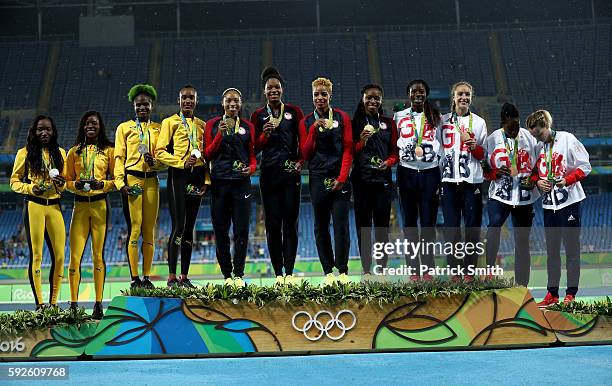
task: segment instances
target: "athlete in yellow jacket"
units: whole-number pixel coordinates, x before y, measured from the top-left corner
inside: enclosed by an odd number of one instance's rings
[[[117,128],[115,141],[115,157],[114,176],[116,188],[121,192],[123,199],[123,209],[128,227],[128,235],[127,252],[132,280],[131,287],[137,287],[154,288],[149,279],[154,253],[154,235],[159,207],[159,182],[157,178],[157,172],[166,167],[154,158],[156,141],[159,135],[160,124],[150,120],[153,103],[157,97],[156,91],[151,85],[138,84],[131,88],[128,94],[129,101],[133,103],[136,117],[132,120],[121,123]],[[143,274],[144,280],[140,280],[138,272],[138,241],[142,233]]]
[[[25,195],[24,215],[23,219],[30,251],[30,259],[28,273],[37,309],[44,307],[41,271],[43,244],[46,240],[51,256],[51,266],[49,279],[50,287],[49,304],[56,307],[64,270],[65,226],[60,206],[60,196],[65,187],[65,179],[60,175],[66,158],[66,152],[59,147],[57,129],[51,117],[39,115],[34,120],[29,130],[26,147],[18,150],[10,180],[10,187],[14,192]]]
[[[180,112],[163,120],[160,134],[156,147],[156,158],[161,162],[169,166],[168,179],[167,185],[170,211],[172,222],[172,230],[168,244],[168,255],[169,275],[167,283],[169,287],[176,285],[187,287],[193,287],[188,277],[192,251],[193,233],[198,212],[202,198],[211,182],[210,175],[206,161],[203,156],[203,136],[206,123],[195,116],[194,112],[197,105],[197,91],[193,86],[187,85],[180,90],[178,99]],[[181,255],[181,275],[177,281],[176,275],[179,247]]]
[[[70,285],[71,308],[77,308],[79,287],[81,276],[81,260],[88,239],[91,234],[93,269],[95,292],[95,302],[92,317],[96,319],[101,319],[103,315],[102,301],[106,269],[104,258],[104,248],[106,240],[108,222],[110,215],[110,207],[107,197],[107,193],[116,188],[112,176],[114,165],[114,145],[107,137],[103,120],[99,112],[95,111],[88,111],[82,117],[80,121],[75,145],[68,152],[67,159],[65,165],[66,189],[75,194],[75,200],[69,233],[70,249],[69,281]]]

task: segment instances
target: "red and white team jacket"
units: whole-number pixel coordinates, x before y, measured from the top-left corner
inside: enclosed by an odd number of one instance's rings
[[[422,120],[425,116],[423,112],[420,113],[414,112],[409,108],[395,113],[394,118],[398,131],[398,135],[397,146],[399,150],[399,165],[405,167],[417,170],[424,170],[438,167],[440,154],[440,143],[437,136],[438,128],[434,127],[430,122],[426,122],[423,128],[423,137],[421,141],[421,146],[423,150],[423,157],[418,157],[415,155],[419,134],[421,128]]]
[[[440,164],[442,178],[442,182],[449,182],[454,183],[465,182],[473,184],[483,183],[483,171],[480,162],[484,157],[484,145],[487,135],[487,130],[485,120],[471,112],[464,116],[458,116],[458,122],[455,124],[454,113],[448,113],[442,116],[441,126],[441,130],[438,130],[438,139],[441,143]],[[477,144],[476,148],[470,151],[466,145],[462,143],[460,139],[461,131],[468,131],[470,116],[472,116],[472,132]]]
[[[489,172],[485,173],[485,177],[491,180],[488,197],[509,205],[515,206],[532,204],[540,196],[537,188],[529,190],[522,187],[520,183],[523,178],[529,178],[532,173],[539,155],[541,144],[539,146],[537,139],[530,134],[528,130],[520,128],[517,135],[518,143],[518,149],[516,159],[516,164],[518,173],[515,177],[509,176],[503,176],[500,178],[496,178],[496,171],[504,166],[511,170],[511,156],[515,150],[515,139],[511,138],[505,138],[503,129],[500,128],[488,136],[485,143],[486,156],[486,160],[491,169]]]
[[[557,187],[552,181],[554,188],[548,193],[542,193],[542,205],[544,209],[558,210],[573,204],[582,200],[586,197],[583,189],[579,181],[583,180],[592,170],[589,160],[589,155],[584,146],[574,135],[568,132],[558,131],[554,133],[554,142],[552,148],[552,173],[554,178],[566,178],[566,186],[562,187]],[[548,164],[550,161],[550,144],[545,144],[540,150],[536,165],[537,171],[537,178],[544,179],[548,179]]]

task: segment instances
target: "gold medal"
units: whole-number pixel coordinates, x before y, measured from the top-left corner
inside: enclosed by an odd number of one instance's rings
[[[275,129],[276,128],[278,127],[280,123],[280,119],[278,118],[271,117],[270,120],[270,121],[273,125]]]
[[[235,127],[235,120],[229,117],[225,119],[225,123],[227,127],[231,130],[233,130]]]
[[[372,133],[376,130],[375,129],[371,124],[367,124],[364,128],[364,132],[365,131]]]
[[[421,146],[417,146],[415,149],[415,155],[418,157],[422,157],[424,153],[423,148]]]
[[[325,125],[327,129],[331,129],[333,126],[333,120],[329,119],[328,119],[324,122],[326,122]]]

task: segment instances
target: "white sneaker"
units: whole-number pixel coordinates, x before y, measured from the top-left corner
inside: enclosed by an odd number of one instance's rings
[[[347,284],[350,283],[350,280],[347,274],[345,273],[341,273],[338,277],[338,281],[343,284]]]
[[[275,283],[273,284],[278,285],[282,285],[286,284],[286,278],[284,276],[278,275],[280,276],[276,276]]]
[[[246,284],[244,280],[240,277],[235,277],[234,280],[234,286],[239,287],[246,287]]]
[[[224,285],[230,285],[228,286],[234,285],[234,281],[233,278],[229,277],[230,278],[226,278],[224,282]]]
[[[336,278],[333,273],[330,273],[324,276],[323,285],[326,286],[332,285],[336,282]]]
[[[372,274],[366,273],[361,276],[361,282],[368,282],[370,283],[376,281],[373,279],[375,279]]]

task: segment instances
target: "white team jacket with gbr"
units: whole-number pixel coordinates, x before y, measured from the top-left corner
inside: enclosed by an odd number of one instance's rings
[[[495,171],[503,166],[511,169],[511,154],[508,153],[507,147],[514,151],[515,139],[507,138],[507,146],[504,141],[503,129],[498,129],[488,136],[485,143],[486,157],[487,162],[492,169],[487,178],[491,179],[488,196],[490,199],[494,199],[508,205],[517,206],[531,204],[540,196],[537,188],[530,190],[522,188],[520,184],[521,178],[530,177],[535,166],[540,150],[541,145],[538,145],[538,141],[525,128],[520,128],[517,136],[518,142],[518,152],[516,163],[518,171],[518,175],[514,177],[509,176],[505,176],[495,179]]]
[[[422,158],[418,159],[415,154],[418,138],[415,134],[415,130],[420,130],[421,126],[421,121],[424,117],[423,112],[413,114],[411,108],[397,112],[394,116],[398,131],[398,135],[397,146],[399,150],[399,165],[405,167],[417,170],[424,170],[438,167],[439,163],[440,145],[437,135],[437,128],[432,126],[430,122],[426,122],[423,129],[423,137],[421,143],[423,154]]]
[[[456,129],[452,113],[448,113],[442,116],[441,128],[438,132],[438,139],[441,143],[440,160],[440,165],[442,178],[442,182],[450,182],[454,183],[465,182],[473,184],[483,183],[483,171],[480,162],[477,158],[477,152],[483,152],[483,148],[487,135],[486,121],[477,115],[471,112],[467,115],[458,117],[458,123],[460,128],[468,129],[469,125],[470,113],[472,116],[472,130],[479,148],[472,152],[468,151],[468,148],[460,140],[460,132]]]
[[[554,142],[552,149],[552,168],[554,176],[558,178],[562,177],[566,178],[566,186],[562,187],[555,186],[549,193],[542,193],[542,205],[544,209],[558,210],[573,204],[582,200],[586,197],[583,189],[579,181],[585,178],[592,170],[589,160],[589,155],[584,146],[574,135],[568,132],[556,131]],[[542,146],[536,163],[538,177],[542,179],[546,179],[548,175],[547,157],[549,157],[549,150],[548,146]]]

